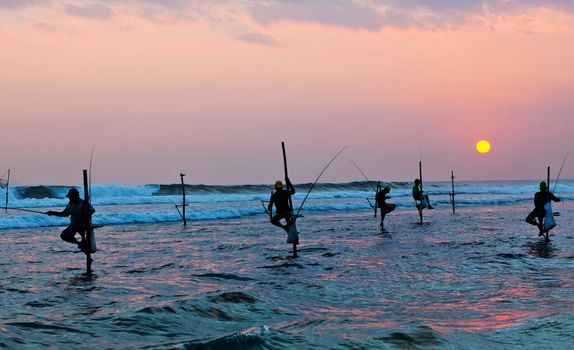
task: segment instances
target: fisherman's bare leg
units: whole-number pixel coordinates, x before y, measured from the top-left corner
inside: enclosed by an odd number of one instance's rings
[[[384,228],[384,221],[386,214],[386,210],[385,212],[384,208],[381,208],[380,213],[381,220],[380,224],[381,228],[385,229]]]
[[[71,225],[62,231],[62,232],[60,236],[62,240],[66,241],[66,242],[74,244],[78,244],[80,243],[75,237],[76,233],[80,232],[79,231],[78,227],[76,227]]]
[[[543,218],[544,216],[540,214],[540,212],[536,210],[534,210],[526,217],[525,221],[530,224],[538,227],[540,231],[539,236],[543,235],[544,231],[543,224]],[[538,217],[538,221],[534,220]]]
[[[288,225],[284,225],[279,221],[282,219],[286,219],[287,222],[289,223],[289,222],[285,216],[285,215],[277,213],[272,217],[271,222],[274,225],[278,227],[280,227],[286,231],[288,231]]]
[[[428,195],[425,195],[425,197],[427,204],[427,208],[430,209],[434,209],[434,208],[430,203],[430,199],[429,201]]]

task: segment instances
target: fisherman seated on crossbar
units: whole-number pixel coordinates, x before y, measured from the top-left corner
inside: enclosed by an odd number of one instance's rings
[[[544,231],[544,219],[546,212],[545,205],[550,201],[558,202],[561,200],[547,189],[546,181],[545,183],[544,181],[539,184],[540,191],[535,193],[534,198],[534,203],[535,207],[528,215],[525,220],[526,222],[539,228],[539,236],[543,235]],[[535,220],[537,217],[538,221]]]
[[[276,226],[283,228],[288,233],[292,222],[292,210],[289,201],[290,196],[296,194],[295,190],[288,177],[286,180],[286,185],[287,189],[283,189],[283,184],[279,179],[275,183],[275,192],[271,194],[268,207],[268,211],[271,218],[271,223]],[[273,205],[275,205],[276,211],[275,215],[272,214]],[[283,219],[286,221],[285,226],[279,221]]]
[[[427,194],[426,194],[420,189],[420,185],[421,183],[419,179],[415,179],[414,181],[414,185],[412,191],[412,195],[415,202],[419,201],[416,205],[417,209],[421,211],[426,208],[430,209],[434,209],[435,208],[431,205]]]
[[[66,196],[69,200],[69,202],[65,209],[61,212],[51,211],[46,212],[46,214],[52,216],[65,217],[70,216],[70,224],[60,235],[61,239],[69,243],[76,244],[83,252],[85,249],[85,242],[86,224],[90,215],[94,214],[95,210],[89,203],[86,203],[82,198],[81,200],[78,190],[72,187],[68,192]],[[78,241],[75,237],[76,233],[80,234],[82,241]]]

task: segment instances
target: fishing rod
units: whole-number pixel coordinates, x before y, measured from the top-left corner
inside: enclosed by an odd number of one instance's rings
[[[48,215],[46,212],[42,212],[40,211],[27,209],[19,208],[6,207],[6,209],[14,210],[19,211],[35,213],[41,214]]]
[[[556,187],[558,183],[560,176],[566,161],[570,152],[570,150],[568,150],[563,160],[560,168],[553,188],[552,193],[555,193]],[[561,216],[560,212],[553,212],[553,216]],[[562,206],[564,206],[564,202],[562,202]],[[549,185],[548,187],[550,187]]]
[[[569,149],[565,156],[563,160],[560,168],[556,179],[555,182],[552,192],[554,193],[556,189],[557,184],[564,166],[570,152],[570,150]]]
[[[377,192],[377,190],[372,183],[361,169],[357,164],[350,159],[348,159],[355,167],[363,176],[366,179],[368,183],[375,192]]]
[[[331,159],[319,174],[307,193],[302,202],[295,216],[295,220],[297,218],[304,204],[312,190],[322,175],[331,164],[348,146],[345,146]]]

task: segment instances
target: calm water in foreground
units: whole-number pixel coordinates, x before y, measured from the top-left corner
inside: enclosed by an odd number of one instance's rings
[[[538,238],[535,230],[522,221],[533,205],[528,201],[501,205],[461,207],[454,216],[446,204],[425,213],[427,224],[417,225],[418,216],[413,208],[401,208],[387,217],[387,232],[381,232],[371,211],[354,209],[308,212],[297,222],[301,234],[300,257],[292,259],[284,234],[270,225],[265,214],[230,219],[193,221],[186,229],[178,222],[108,225],[97,231],[99,250],[94,256],[94,276],[85,276],[84,256],[58,238],[62,227],[0,229],[0,348],[21,349],[327,349],[566,349],[574,347],[574,206],[568,202],[554,206],[561,214],[549,244]]]

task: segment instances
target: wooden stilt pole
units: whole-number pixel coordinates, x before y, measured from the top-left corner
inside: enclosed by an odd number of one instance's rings
[[[91,248],[90,246],[92,230],[91,228],[92,224],[91,219],[91,214],[88,214],[85,220],[85,230],[84,247],[84,251],[86,255],[86,272],[89,276],[92,272],[92,267]],[[83,171],[84,199],[85,207],[84,209],[86,213],[89,213],[90,198],[89,197],[88,174],[87,170],[85,168]]]
[[[5,192],[5,213],[7,213],[8,207],[9,196],[9,192],[10,174],[11,170],[9,169],[7,173],[6,194]]]
[[[288,172],[286,156],[285,145],[283,141],[281,144],[282,145],[282,149],[284,165],[284,169],[286,186],[287,186],[288,176]],[[289,204],[291,212],[291,225],[295,225],[296,219],[294,215],[294,213],[291,195],[289,194],[288,199]],[[293,257],[297,257],[297,242],[293,242]],[[288,194],[289,192],[289,188],[287,188]]]
[[[379,181],[376,186],[375,195],[374,213],[374,217],[377,217],[377,207],[378,209],[377,195],[381,190],[381,186],[380,181]]]
[[[183,224],[185,227],[187,223],[186,216],[186,205],[187,207],[186,200],[186,192],[185,188],[184,179],[185,174],[181,173],[180,172],[182,191],[182,214]]]
[[[455,195],[454,178],[454,173],[451,169],[451,182],[452,186],[451,201],[452,206],[453,214],[455,214]]]
[[[550,192],[550,166],[548,166],[547,169],[547,191]],[[545,235],[545,239],[548,243],[549,239],[549,232],[547,231],[546,230],[544,234]],[[544,224],[543,222],[542,224]]]
[[[423,192],[423,187],[422,168],[422,161],[419,161],[419,173],[420,187],[421,195]],[[420,222],[420,224],[423,224],[423,211],[422,206],[419,210]],[[421,203],[422,205],[422,200]]]

